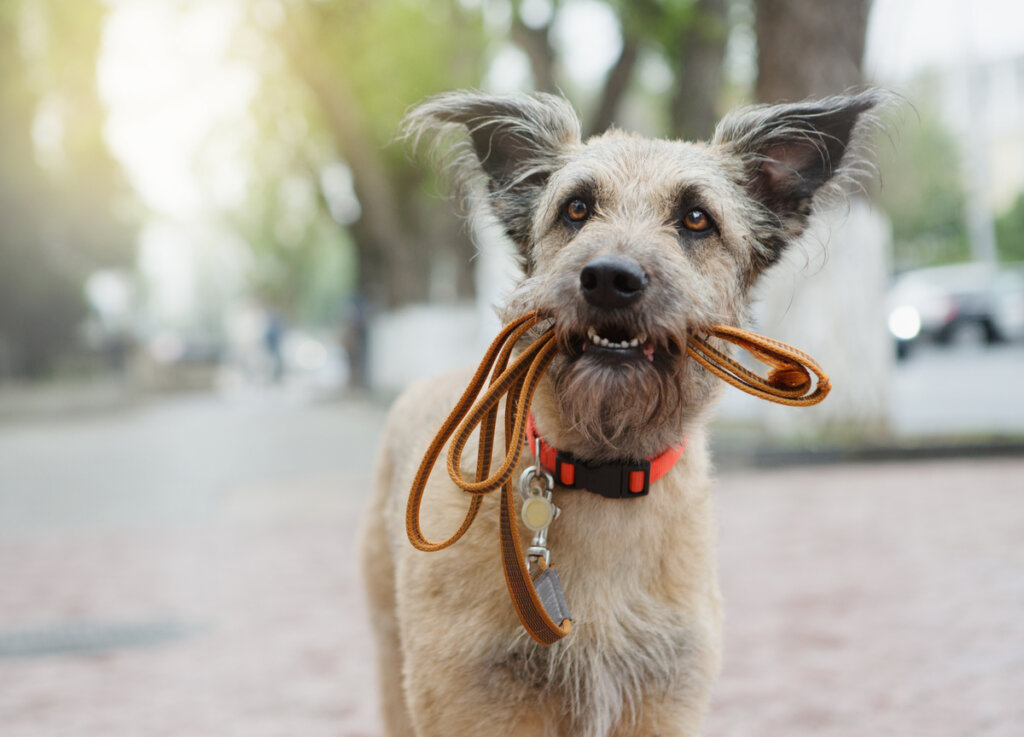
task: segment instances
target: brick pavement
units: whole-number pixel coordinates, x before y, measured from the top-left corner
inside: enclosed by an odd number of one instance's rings
[[[727,473],[718,483],[722,580],[727,609],[725,666],[706,733],[713,737],[853,737],[867,734],[942,737],[1017,737],[1024,732],[1024,469],[1024,459],[826,467]],[[220,513],[210,520],[7,536],[0,541],[0,634],[76,621],[114,623],[175,622],[184,634],[161,644],[101,652],[0,659],[0,732],[6,737],[65,735],[378,736],[370,642],[351,552],[365,475],[325,474],[238,486],[220,500]]]

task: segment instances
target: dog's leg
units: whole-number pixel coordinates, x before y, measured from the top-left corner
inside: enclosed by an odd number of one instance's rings
[[[361,532],[360,551],[364,580],[371,612],[371,621],[377,645],[377,662],[382,712],[388,737],[413,737],[414,733],[411,726],[402,689],[402,654],[395,602],[395,567],[386,527],[386,512],[391,495],[392,467],[385,451],[378,460],[375,488],[372,501]]]
[[[396,564],[398,609],[404,662],[404,684],[410,718],[417,737],[475,737],[491,735],[505,737],[563,737],[558,728],[563,716],[554,709],[541,682],[521,676],[515,657],[522,651],[509,645],[525,635],[510,605],[501,571],[494,531],[497,525],[495,500],[486,500],[477,523],[455,547],[429,554],[405,548],[398,552]],[[465,508],[464,496],[441,479],[428,493],[432,502],[427,512],[442,513],[446,508],[458,514]],[[538,678],[542,677],[542,664],[536,666]]]
[[[561,718],[540,693],[524,700],[515,685],[505,693],[491,683],[487,672],[473,668],[467,669],[454,662],[437,663],[437,650],[431,653],[413,649],[406,653],[408,668],[406,686],[410,711],[417,737],[476,737],[491,735],[505,737],[569,737],[560,727]],[[424,662],[425,658],[433,659],[431,663]]]
[[[613,733],[613,737],[701,737],[703,723],[710,700],[712,681],[710,677],[705,683],[699,686],[693,684],[662,700],[657,701],[648,699],[643,703],[640,718],[636,724],[624,725]],[[698,674],[690,674],[691,679]]]

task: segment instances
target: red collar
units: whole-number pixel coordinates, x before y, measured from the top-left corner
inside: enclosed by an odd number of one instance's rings
[[[681,456],[685,447],[685,439],[677,446],[670,447],[658,454],[638,462],[615,462],[604,464],[588,464],[552,447],[540,436],[531,413],[527,419],[526,438],[530,453],[535,452],[535,442],[540,441],[539,461],[542,467],[554,476],[556,483],[568,488],[583,489],[610,498],[629,498],[647,495],[651,484],[664,476]]]

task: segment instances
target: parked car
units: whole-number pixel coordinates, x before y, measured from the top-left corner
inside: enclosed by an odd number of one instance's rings
[[[888,294],[888,327],[896,342],[897,357],[906,357],[914,344],[926,342],[941,344],[974,340],[990,343],[1024,338],[1024,275],[1017,269],[996,267],[981,263],[965,263],[906,271],[896,278]]]
[[[994,297],[994,315],[997,328],[1004,339],[1016,342],[1024,341],[1024,265],[1015,265],[1002,271],[997,281]]]

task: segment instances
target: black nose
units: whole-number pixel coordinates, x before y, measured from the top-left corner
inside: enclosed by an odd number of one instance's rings
[[[612,309],[628,306],[640,297],[647,283],[647,276],[638,264],[631,259],[622,257],[602,257],[589,262],[580,272],[580,283],[582,292],[586,300],[594,306],[604,309]]]

